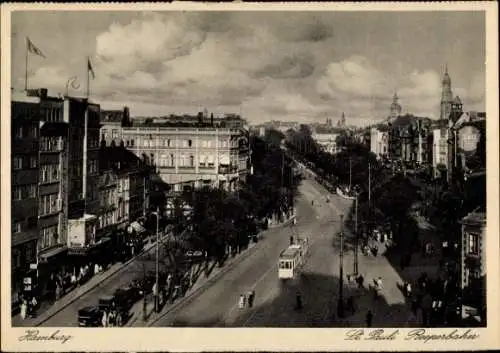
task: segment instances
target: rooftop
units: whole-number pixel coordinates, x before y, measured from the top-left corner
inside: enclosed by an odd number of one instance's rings
[[[467,216],[463,217],[460,223],[464,224],[479,225],[485,225],[486,223],[486,213],[483,209],[479,208],[478,209],[468,214]]]

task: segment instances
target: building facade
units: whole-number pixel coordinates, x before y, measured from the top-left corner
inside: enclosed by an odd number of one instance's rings
[[[388,131],[382,131],[376,127],[372,127],[370,130],[370,151],[375,154],[379,158],[383,157],[388,156],[389,150],[389,136]]]
[[[13,304],[17,305],[24,290],[23,279],[29,272],[32,264],[37,264],[37,250],[39,234],[38,223],[38,196],[39,158],[38,154],[39,146],[40,112],[39,98],[19,94],[13,97],[11,105],[11,153],[12,157],[11,176],[11,271],[11,296]]]
[[[312,134],[312,138],[318,143],[318,145],[322,147],[324,151],[331,154],[335,154],[341,151],[341,146],[338,146],[337,142],[340,135],[340,133],[333,132],[329,133],[316,132]]]
[[[460,282],[462,293],[462,304],[474,309],[477,312],[481,312],[486,302],[486,290],[485,286],[486,282],[486,213],[484,209],[471,212],[460,221],[462,225],[461,274]]]
[[[155,166],[157,173],[165,183],[173,185],[176,192],[188,187],[200,187],[204,185],[210,185],[235,190],[239,180],[245,181],[249,170],[249,143],[247,131],[243,129],[220,127],[215,124],[192,123],[181,126],[176,126],[167,123],[163,124],[135,124],[130,127],[124,127],[122,132],[125,147],[148,164]]]

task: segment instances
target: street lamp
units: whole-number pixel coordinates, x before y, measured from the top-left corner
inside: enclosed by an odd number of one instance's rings
[[[153,291],[155,312],[159,312],[159,257],[159,216],[160,214],[159,209],[159,205],[156,212],[151,213],[156,215],[156,239],[155,254],[156,252],[155,261],[155,290]]]
[[[341,229],[340,232],[340,259],[339,280],[339,293],[338,302],[337,313],[338,317],[343,318],[344,316],[343,292],[343,245],[344,247],[343,240],[344,233],[343,224],[343,220],[344,216],[342,213],[340,216]]]
[[[357,189],[355,192],[355,238],[354,259],[354,276],[358,276],[358,250],[359,246],[358,221],[358,199],[359,193]]]

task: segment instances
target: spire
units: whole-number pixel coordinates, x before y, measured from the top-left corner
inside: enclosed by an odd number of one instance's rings
[[[398,101],[397,90],[395,90],[393,98],[393,103],[396,103],[396,105]]]

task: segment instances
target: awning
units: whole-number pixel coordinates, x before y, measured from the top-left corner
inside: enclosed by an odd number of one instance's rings
[[[45,251],[39,254],[39,262],[47,262],[52,258],[57,255],[67,251],[69,249],[65,246],[61,246],[59,247],[53,248]]]
[[[102,237],[99,242],[87,247],[79,247],[69,248],[68,252],[70,256],[71,255],[75,255],[79,256],[88,254],[89,253],[95,249],[101,248],[104,244],[107,244],[111,239],[108,237]]]
[[[146,232],[146,229],[136,221],[135,221],[131,223],[128,229],[130,233],[133,230],[140,234]]]

